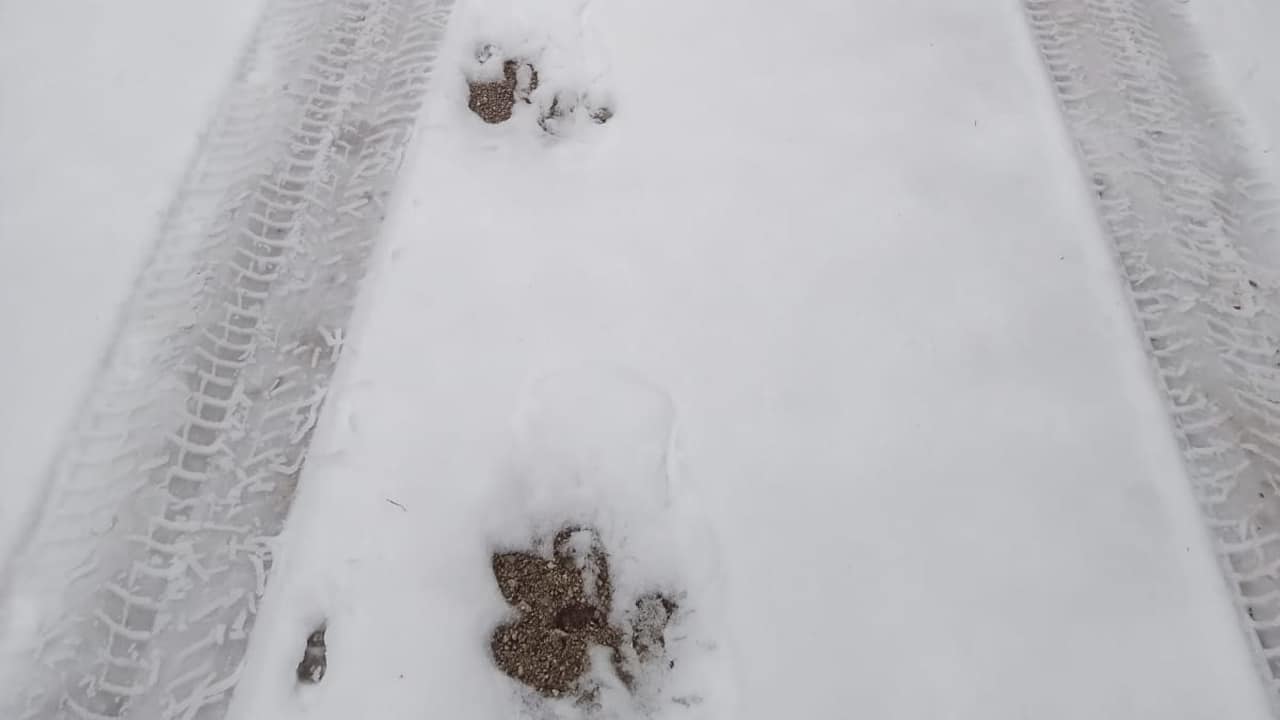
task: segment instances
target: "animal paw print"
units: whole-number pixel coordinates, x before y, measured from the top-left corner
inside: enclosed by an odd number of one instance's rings
[[[490,124],[504,123],[511,119],[518,103],[536,105],[537,125],[549,135],[564,135],[580,121],[600,125],[607,123],[614,115],[614,111],[600,91],[565,86],[553,82],[554,87],[541,87],[539,72],[534,60],[522,57],[508,57],[501,48],[491,44],[478,46],[468,73],[468,108],[483,121]]]
[[[497,627],[491,639],[491,651],[499,670],[550,698],[576,696],[580,702],[590,703],[599,691],[583,682],[590,665],[590,649],[596,646],[610,649],[614,673],[628,690],[634,690],[639,671],[646,665],[658,665],[665,656],[665,630],[677,610],[676,604],[664,596],[654,593],[637,599],[619,627],[609,624],[614,594],[607,555],[596,531],[572,527],[561,530],[553,539],[551,558],[529,552],[495,553],[492,559],[493,573],[503,597],[518,613],[516,620]]]
[[[476,51],[476,59],[480,75],[485,76],[470,79],[468,108],[488,124],[504,123],[511,118],[517,102],[531,103],[530,95],[538,86],[538,74],[532,64],[520,59],[502,58],[499,49],[492,45],[483,45]]]
[[[502,595],[519,614],[516,620],[498,627],[492,636],[491,649],[496,663],[506,674],[550,697],[560,697],[581,689],[580,682],[589,667],[589,651],[592,646],[618,647],[622,633],[607,622],[613,598],[607,558],[595,532],[567,527],[555,536],[551,559],[527,552],[495,553],[492,560],[493,571]]]

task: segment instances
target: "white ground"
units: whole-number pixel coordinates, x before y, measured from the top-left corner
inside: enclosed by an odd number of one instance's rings
[[[492,498],[527,382],[563,367],[628,368],[668,391],[677,410],[683,479],[700,497],[720,546],[721,576],[688,574],[692,592],[717,589],[724,598],[730,691],[709,695],[709,717],[1263,717],[1265,704],[1203,534],[1091,208],[1016,5],[940,12],[936,3],[834,4],[699,6],[598,2],[584,9],[582,29],[527,14],[496,28],[475,3],[459,8],[441,78],[344,368],[286,536],[286,546],[239,709],[242,717],[511,716],[509,685],[486,661],[487,634],[505,611],[486,565],[487,538],[474,530],[512,512]],[[560,143],[546,143],[526,115],[501,128],[484,127],[460,108],[464,87],[456,64],[488,30],[508,42],[548,43],[598,90],[616,96],[618,117],[606,126],[578,126]],[[309,620],[330,617],[331,674],[322,686],[297,694],[286,682]]]
[[[487,635],[506,612],[488,569],[488,552],[565,515],[598,523],[614,544],[623,591],[654,586],[688,591],[674,689],[705,698],[689,709],[656,700],[658,717],[1263,718],[1267,707],[1190,491],[1113,265],[1018,5],[799,1],[789,4],[600,0],[582,5],[471,0],[458,6],[431,100],[294,507],[236,706],[234,718],[512,717],[520,698],[487,659]],[[145,33],[111,13],[57,16],[110,48],[134,47],[137,71],[192,80],[177,93],[126,73],[128,93],[97,96],[122,54],[91,42],[68,43],[85,63],[14,73],[16,51],[49,58],[30,10],[2,7],[0,139],[35,149],[0,169],[0,239],[24,261],[0,264],[5,316],[20,335],[6,359],[0,474],[20,497],[40,475],[109,330],[109,317],[233,57],[251,11],[246,0],[226,15],[154,2]],[[555,142],[543,137],[527,107],[507,126],[485,127],[465,111],[464,65],[479,40],[541,55],[545,89],[580,89],[618,112],[604,127],[571,117]],[[330,675],[316,688],[294,689],[292,671],[312,622],[329,620]],[[111,102],[95,137],[40,100],[72,96]],[[0,533],[21,513],[5,494]],[[62,94],[36,77],[67,72]],[[120,251],[99,252],[106,227]]]
[[[0,298],[5,334],[4,372],[0,373],[0,427],[0,557],[6,556],[28,506],[116,328],[118,307],[125,298],[217,102],[262,5],[259,0],[230,0],[213,4],[188,0],[142,0],[124,5],[103,0],[50,0],[37,3],[0,3],[0,145],[6,149],[0,167],[0,236],[6,259],[0,263]]]
[[[1242,0],[1229,3],[1198,2],[1188,4],[1188,10],[1197,21],[1206,41],[1212,49],[1217,72],[1217,79],[1224,89],[1227,100],[1248,117],[1260,157],[1273,173],[1273,177],[1280,176],[1280,95],[1273,91],[1280,83],[1280,50],[1273,41],[1275,28],[1280,27],[1280,6],[1265,0]]]

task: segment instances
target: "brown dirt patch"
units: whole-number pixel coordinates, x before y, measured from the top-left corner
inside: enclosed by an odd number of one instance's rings
[[[517,620],[496,627],[491,640],[491,650],[496,664],[503,672],[547,697],[575,696],[586,702],[596,695],[595,689],[586,686],[583,679],[590,666],[589,651],[594,645],[611,649],[613,669],[625,686],[632,690],[640,666],[665,656],[665,630],[677,606],[661,595],[648,595],[639,599],[621,627],[609,625],[613,596],[608,557],[596,533],[591,529],[566,528],[554,536],[550,558],[533,552],[495,553],[492,557],[493,572],[502,596],[518,612]]]
[[[515,104],[519,99],[529,103],[528,95],[537,87],[538,78],[536,69],[530,64],[517,60],[507,60],[502,63],[503,78],[491,81],[470,81],[468,107],[485,122],[495,124],[507,121],[511,118]],[[522,69],[527,73],[523,78]]]
[[[539,72],[533,63],[521,58],[503,59],[501,49],[493,45],[482,45],[476,49],[475,59],[485,71],[468,80],[469,91],[468,108],[487,123],[496,124],[510,120],[518,102],[532,104],[534,91],[539,87]],[[584,116],[597,125],[606,123],[615,115],[611,107],[598,104],[585,94],[561,90],[553,96],[549,104],[539,110],[537,123],[546,132],[553,135],[560,134],[571,115]],[[501,77],[495,76],[500,63]]]

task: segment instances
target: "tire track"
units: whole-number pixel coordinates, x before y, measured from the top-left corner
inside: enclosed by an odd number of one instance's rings
[[[51,472],[41,514],[5,575],[5,614],[40,607],[34,633],[7,638],[10,655],[35,659],[34,668],[4,685],[19,693],[5,718],[221,718],[230,700],[272,561],[271,541],[282,528],[386,203],[423,99],[452,0],[278,0],[268,8],[166,221],[98,378]]]
[[[1262,673],[1270,685],[1273,707],[1280,707],[1280,421],[1280,277],[1276,271],[1280,237],[1280,197],[1253,159],[1241,122],[1212,92],[1212,61],[1198,51],[1188,21],[1169,0],[1024,0],[1027,17],[1085,170],[1090,177],[1101,219],[1112,239],[1138,321],[1163,388],[1191,481]]]

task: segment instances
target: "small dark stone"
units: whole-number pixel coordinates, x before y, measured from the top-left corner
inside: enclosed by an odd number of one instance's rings
[[[593,121],[598,124],[603,124],[609,121],[614,115],[613,111],[609,108],[605,107],[594,109],[590,114],[590,116]]]
[[[323,624],[309,635],[305,644],[304,655],[296,670],[298,681],[307,684],[315,684],[320,682],[323,678],[327,668],[327,648],[325,638],[326,628]]]

